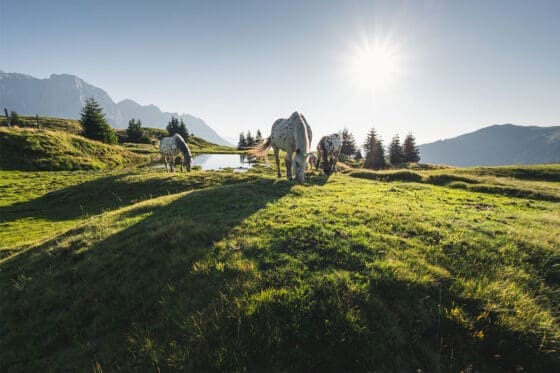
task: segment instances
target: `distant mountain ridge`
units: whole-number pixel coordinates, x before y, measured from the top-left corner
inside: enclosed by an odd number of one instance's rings
[[[67,74],[52,74],[49,78],[41,79],[18,73],[7,73],[0,71],[0,106],[17,112],[22,115],[35,115],[68,118],[79,118],[81,109],[87,98],[92,97],[102,106],[109,122],[114,128],[126,128],[131,118],[141,119],[145,126],[164,128],[172,116],[182,118],[190,131],[199,137],[216,144],[223,145],[232,145],[219,135],[200,118],[187,114],[163,112],[155,105],[141,105],[132,100],[128,99],[115,103],[105,91],[88,83],[76,76]]]
[[[419,146],[422,163],[443,164],[458,166],[484,166],[518,164],[560,163],[560,126],[545,127],[533,126],[522,126],[509,124],[494,125],[452,138],[425,144]]]

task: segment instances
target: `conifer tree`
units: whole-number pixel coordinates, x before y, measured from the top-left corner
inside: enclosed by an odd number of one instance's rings
[[[247,146],[247,144],[245,136],[243,132],[241,132],[239,136],[238,147],[238,149],[245,149]]]
[[[364,167],[372,169],[382,169],[386,167],[385,154],[383,145],[382,141],[378,137],[374,127],[368,132],[364,146],[365,154],[366,152]]]
[[[341,154],[343,154],[346,156],[350,156],[354,155],[357,149],[356,148],[356,143],[353,135],[351,134],[347,128],[344,128],[341,134],[342,146],[341,150]]]
[[[186,126],[182,118],[181,117],[180,121],[178,133],[182,136],[185,141],[188,141],[188,139],[190,135]]]
[[[355,160],[359,161],[363,159],[363,156],[360,149],[357,149],[355,154],[354,157]]]
[[[403,143],[403,150],[404,162],[409,163],[417,163],[420,159],[419,150],[415,142],[415,137],[410,132],[406,137]]]
[[[393,137],[393,138],[389,147],[389,161],[392,166],[395,167],[402,165],[404,160],[403,149],[400,143],[400,139],[398,134]]]
[[[134,143],[150,143],[150,138],[145,132],[142,126],[141,120],[136,121],[133,117],[129,122],[127,130],[127,136],[126,141]]]
[[[249,130],[248,132],[247,130],[246,141],[248,147],[253,147],[255,144],[255,140],[251,134]]]
[[[258,129],[256,134],[255,141],[258,144],[262,142],[263,138],[260,130]]]
[[[383,169],[387,167],[387,166],[385,158],[385,149],[381,140],[380,138],[376,143],[374,151],[375,155],[374,156],[374,169]]]
[[[180,129],[179,120],[173,116],[169,122],[166,128],[168,132],[169,136],[173,136],[174,134],[179,133]]]
[[[82,109],[80,122],[82,127],[83,135],[88,138],[110,144],[117,144],[117,136],[107,122],[103,113],[102,107],[96,102],[94,98],[87,98],[85,104],[85,105]]]

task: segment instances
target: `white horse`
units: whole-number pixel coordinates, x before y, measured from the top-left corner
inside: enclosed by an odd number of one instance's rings
[[[321,138],[317,147],[318,156],[317,169],[321,163],[324,173],[328,175],[336,171],[336,164],[342,148],[342,142],[341,138],[339,134],[335,133],[335,134],[328,135]]]
[[[273,147],[279,178],[281,178],[279,151],[283,150],[287,153],[285,158],[288,180],[292,180],[292,165],[296,180],[300,183],[304,183],[310,144],[312,140],[312,132],[303,115],[295,112],[287,119],[277,119],[272,126],[271,135],[260,144],[248,151],[248,154],[254,156],[265,156],[270,148]]]
[[[183,172],[183,163],[185,163],[187,171],[191,171],[193,157],[191,152],[188,146],[183,138],[179,134],[175,134],[171,137],[165,137],[161,140],[160,145],[160,151],[162,158],[164,162],[166,171],[175,172],[175,159],[178,154],[182,153],[183,155],[180,166]]]

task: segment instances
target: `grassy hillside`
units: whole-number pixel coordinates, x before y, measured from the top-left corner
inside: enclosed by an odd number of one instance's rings
[[[195,136],[190,136],[188,140],[189,147],[193,153],[241,153],[234,148],[215,144]],[[127,143],[125,142],[123,145],[133,151],[143,154],[159,154],[159,149],[157,146],[146,144],[139,144]],[[143,129],[145,130],[150,138],[159,139],[168,136],[167,130],[147,127]],[[126,130],[116,130],[121,142],[126,140]]]
[[[148,171],[102,173],[41,173],[42,180],[31,185],[29,173],[1,171],[0,180],[0,241],[5,254],[0,263],[0,371],[126,370],[338,370],[551,371],[560,368],[560,235],[560,205],[553,200],[534,197],[545,190],[551,195],[559,195],[560,185],[548,177],[533,181],[482,175],[472,170],[437,170],[388,176],[374,173],[310,177],[309,185],[298,186],[265,174],[205,172],[172,175]],[[482,179],[485,184],[523,190],[534,188],[537,194],[508,195],[453,186],[454,181],[477,186]]]
[[[56,131],[63,131],[74,134],[78,134],[81,130],[81,126],[79,121],[74,119],[69,119],[49,117],[40,116],[39,119],[39,124],[41,129],[46,129]],[[16,127],[34,128],[37,129],[37,125],[36,118],[31,116],[19,116],[19,122]],[[0,127],[6,127],[6,118],[2,115],[0,118]]]
[[[41,130],[14,128],[0,127],[0,169],[25,170],[87,170],[111,168],[119,166],[142,163],[147,161],[147,158],[129,151],[121,147],[108,145],[79,136],[60,131]]]

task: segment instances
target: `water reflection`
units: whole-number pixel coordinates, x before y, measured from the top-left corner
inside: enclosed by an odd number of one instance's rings
[[[254,157],[250,157],[245,154],[198,154],[194,156],[193,162],[193,166],[198,166],[202,170],[218,170],[230,168],[238,172],[245,172],[258,162]],[[159,161],[153,168],[164,168],[163,162]]]

